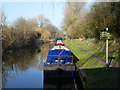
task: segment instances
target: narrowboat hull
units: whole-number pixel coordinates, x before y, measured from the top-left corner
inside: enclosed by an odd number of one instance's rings
[[[54,70],[61,69],[65,71],[74,71],[75,69],[75,65],[74,64],[68,65],[63,64],[59,66],[57,65],[59,64],[51,64],[47,65],[49,64],[44,64],[44,70]]]

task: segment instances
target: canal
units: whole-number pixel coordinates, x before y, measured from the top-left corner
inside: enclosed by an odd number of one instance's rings
[[[68,88],[77,89],[78,86],[80,86],[78,82],[77,84],[75,78],[53,78],[55,77],[50,78],[46,78],[44,74],[43,65],[48,54],[49,49],[51,49],[54,45],[54,43],[51,44],[46,44],[40,45],[36,47],[28,48],[30,49],[22,49],[14,51],[10,51],[5,53],[3,53],[2,58],[2,80],[3,78],[2,82],[3,88],[57,88],[55,89]]]

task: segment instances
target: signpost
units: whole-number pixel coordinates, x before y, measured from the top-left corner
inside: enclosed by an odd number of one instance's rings
[[[108,28],[106,28],[106,31],[102,31],[100,34],[100,39],[106,39],[106,68],[107,70],[109,66],[108,59],[108,40],[112,38],[112,35],[108,32]]]
[[[100,39],[112,39],[112,36],[109,32],[107,27],[106,30],[107,31],[101,31],[100,34]]]
[[[106,42],[106,70],[109,66],[108,61],[108,37],[107,35]],[[108,31],[108,28],[106,28],[106,31]]]

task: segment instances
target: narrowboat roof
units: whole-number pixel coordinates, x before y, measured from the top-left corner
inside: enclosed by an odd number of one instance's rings
[[[67,51],[71,51],[65,46],[55,46],[50,50],[62,49],[66,50]]]
[[[60,40],[57,40],[56,44],[60,43],[62,44],[64,43]]]

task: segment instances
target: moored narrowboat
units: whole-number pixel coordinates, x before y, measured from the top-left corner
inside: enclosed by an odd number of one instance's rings
[[[47,58],[44,64],[44,70],[54,70],[61,69],[67,71],[74,71],[75,69],[75,67],[73,61],[73,56],[72,56],[70,51],[61,40],[57,40],[56,42],[56,46],[55,46],[50,50],[49,50]]]

